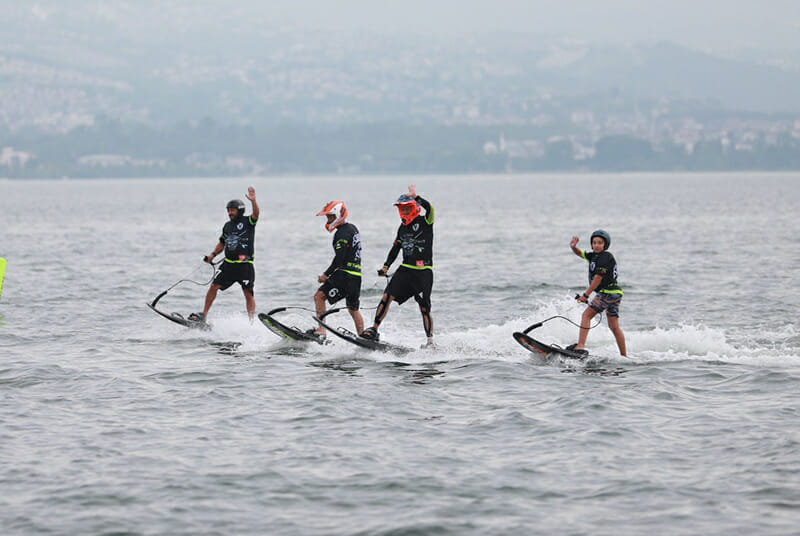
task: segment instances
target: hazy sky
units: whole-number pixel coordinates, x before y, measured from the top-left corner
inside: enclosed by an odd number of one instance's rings
[[[666,40],[701,48],[800,48],[800,0],[672,0],[661,2],[642,0],[409,0],[393,1],[371,0],[284,0],[267,4],[271,11],[307,25],[331,28],[368,28],[381,31],[456,32],[460,33],[487,30],[525,31],[592,41],[636,42]]]
[[[591,42],[640,43],[667,41],[712,52],[748,48],[800,51],[800,0],[580,0],[0,0],[0,13],[24,13],[28,16],[45,17],[55,7],[80,13],[121,14],[122,19],[133,16],[146,5],[158,13],[164,5],[180,7],[200,22],[240,18],[290,22],[304,29],[367,30],[374,32],[406,33],[411,32],[439,35],[507,31],[528,33],[533,37],[562,38]],[[183,16],[169,16],[170,10],[162,10],[171,23],[181,25]],[[49,17],[51,23],[59,16]]]

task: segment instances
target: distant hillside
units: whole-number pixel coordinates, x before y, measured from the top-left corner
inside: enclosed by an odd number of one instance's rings
[[[661,43],[653,46],[619,47],[584,47],[579,59],[556,70],[550,68],[552,79],[562,91],[599,90],[618,88],[637,98],[653,98],[666,97],[675,99],[716,101],[724,108],[733,110],[767,112],[800,112],[800,99],[796,90],[800,81],[800,72],[783,70],[773,66],[714,57],[705,53],[691,50],[669,43]]]
[[[227,175],[267,173],[383,173],[565,170],[800,169],[800,70],[794,68],[800,55],[768,64],[762,54],[721,57],[667,43],[622,46],[554,40],[541,36],[509,33],[473,35],[466,37],[313,31],[273,19],[268,3],[252,3],[246,11],[235,2],[222,10],[220,0],[161,0],[64,2],[60,0],[38,0],[34,3],[4,1],[0,51],[0,177]]]
[[[91,123],[100,116],[155,125],[207,118],[234,124],[271,125],[288,123],[343,124],[400,120],[438,124],[492,124],[535,121],[554,99],[587,97],[584,107],[591,106],[590,94],[614,92],[630,103],[661,98],[709,103],[712,107],[737,111],[800,113],[800,72],[754,62],[721,58],[666,43],[628,47],[569,43],[544,43],[526,35],[484,35],[458,41],[427,36],[354,35],[304,31],[270,19],[268,9],[212,11],[212,2],[178,0],[87,3],[88,9],[73,9],[69,3],[43,0],[32,5],[18,2],[5,7],[5,21],[0,38],[0,127],[63,131]]]

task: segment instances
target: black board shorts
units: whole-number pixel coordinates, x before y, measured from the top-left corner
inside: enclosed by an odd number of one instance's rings
[[[254,287],[255,272],[253,262],[232,263],[225,261],[221,265],[220,271],[214,279],[213,283],[219,286],[221,290],[225,290],[235,283],[239,283],[243,289],[252,291]]]
[[[401,266],[395,273],[386,287],[385,293],[392,297],[399,304],[403,303],[413,296],[415,300],[420,306],[430,310],[431,306],[431,295],[433,283],[433,270],[429,269],[425,269],[417,270]]]
[[[358,310],[360,306],[361,277],[350,274],[341,270],[337,270],[320,286],[318,290],[324,293],[328,302],[333,304],[345,298],[348,309],[353,310]]]

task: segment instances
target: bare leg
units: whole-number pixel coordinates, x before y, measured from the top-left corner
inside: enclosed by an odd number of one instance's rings
[[[203,318],[207,319],[208,312],[217,295],[220,286],[216,284],[212,284],[209,288],[206,295],[204,307],[203,312]]]
[[[321,290],[317,290],[314,295],[315,310],[318,318],[321,318],[326,311],[326,295]],[[322,335],[326,334],[326,329],[322,325],[318,325],[318,328],[314,332],[314,333]]]
[[[359,335],[363,332],[364,328],[364,323],[363,318],[359,310],[347,309],[353,319],[357,334]]]
[[[249,318],[251,322],[254,320],[256,306],[254,296],[252,290],[244,289],[243,290],[246,302],[246,306]]]
[[[582,315],[581,322],[581,326],[579,332],[579,337],[578,342],[574,348],[576,350],[581,350],[585,348],[585,343],[589,332],[591,319],[598,313],[595,310],[587,306]]]
[[[621,356],[627,356],[626,349],[626,343],[624,334],[619,325],[619,318],[617,317],[607,316],[608,325],[615,337]]]

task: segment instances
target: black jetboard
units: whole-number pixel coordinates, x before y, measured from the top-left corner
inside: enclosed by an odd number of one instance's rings
[[[295,327],[288,326],[275,319],[272,315],[287,309],[286,307],[282,307],[271,310],[267,313],[259,313],[258,317],[264,326],[277,335],[290,340],[308,342],[315,342],[319,344],[324,344],[325,339],[318,336],[307,333]]]
[[[398,354],[404,354],[413,351],[409,348],[380,341],[376,341],[361,337],[343,327],[338,327],[334,328],[318,318],[317,316],[313,318],[329,331],[341,338],[357,346],[367,349],[376,351],[387,352]]]
[[[211,326],[207,323],[203,321],[190,320],[177,313],[167,313],[155,307],[154,303],[147,303],[148,307],[149,307],[158,314],[171,321],[191,329],[210,330]]]
[[[531,352],[545,356],[550,356],[555,355],[572,359],[577,359],[582,360],[588,357],[588,352],[584,351],[578,351],[570,350],[554,345],[548,345],[533,338],[522,332],[516,332],[512,335],[518,343]]]

